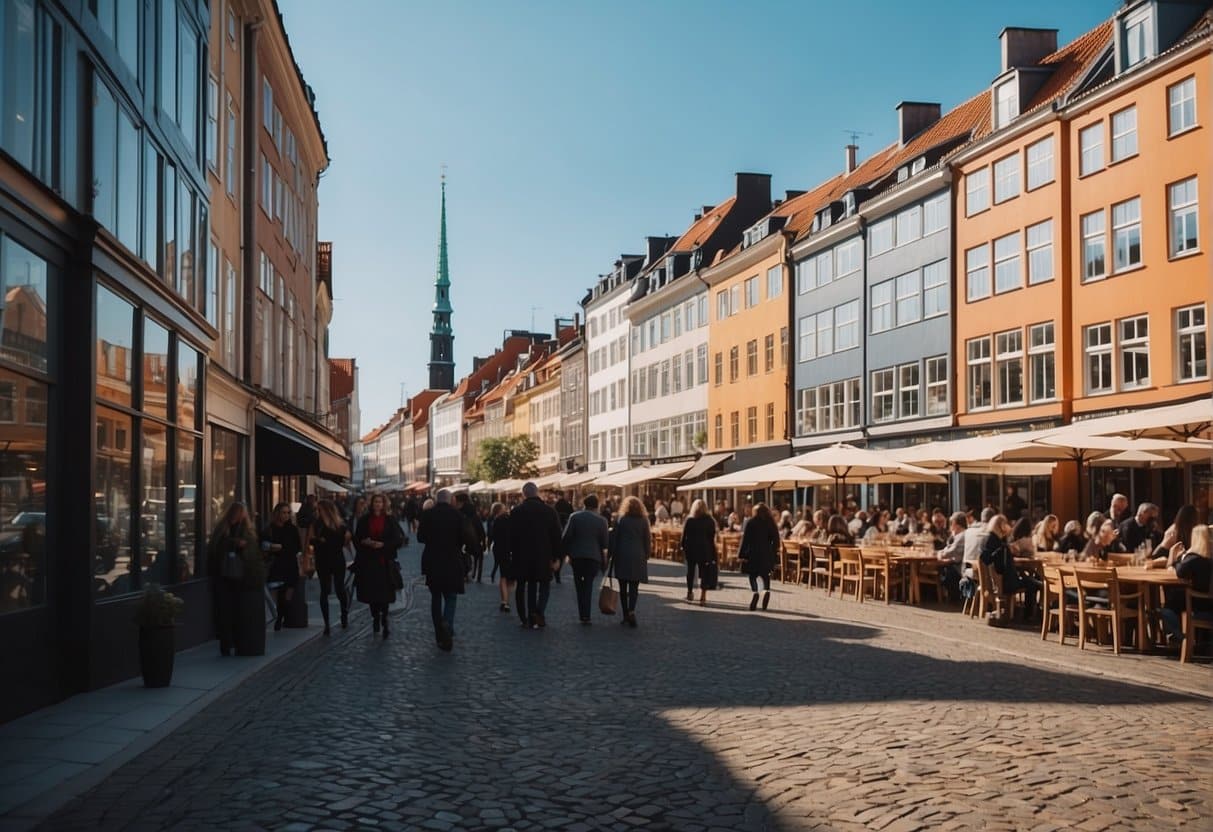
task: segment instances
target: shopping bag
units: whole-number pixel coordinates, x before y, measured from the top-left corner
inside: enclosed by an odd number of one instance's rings
[[[615,589],[613,579],[608,575],[604,580],[601,586],[599,595],[598,604],[600,613],[607,615],[612,615],[616,614],[618,607],[619,594],[617,589]]]
[[[701,564],[699,568],[700,576],[700,587],[704,590],[716,590],[718,587],[719,577],[718,564],[714,561],[709,561]]]

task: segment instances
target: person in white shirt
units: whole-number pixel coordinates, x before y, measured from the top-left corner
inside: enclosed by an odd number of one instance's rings
[[[684,515],[684,506],[681,500],[676,495],[670,504],[670,513],[675,520],[681,520]]]
[[[966,565],[964,574],[969,575],[969,571],[967,565],[977,561],[988,537],[987,523],[997,512],[993,507],[986,507],[981,513],[981,522],[968,527],[964,534],[964,551],[963,560]]]

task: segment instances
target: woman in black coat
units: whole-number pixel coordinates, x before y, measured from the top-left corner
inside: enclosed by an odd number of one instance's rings
[[[686,564],[687,602],[693,601],[695,573],[698,569],[701,589],[700,606],[706,606],[706,593],[708,589],[716,589],[715,570],[704,571],[708,564],[715,566],[717,562],[715,543],[716,524],[703,501],[697,499],[691,505],[689,517],[684,524],[681,542],[681,546]]]
[[[298,557],[302,550],[302,542],[299,528],[292,522],[290,504],[283,502],[275,505],[271,522],[261,533],[261,548],[269,562],[267,585],[276,589],[277,617],[274,624],[274,631],[281,630],[285,620],[287,606],[292,599],[299,577]]]
[[[388,607],[394,602],[396,594],[395,574],[398,569],[397,551],[403,543],[403,533],[395,518],[387,513],[387,499],[381,494],[375,494],[370,501],[370,511],[357,520],[354,536],[357,551],[352,569],[354,573],[357,599],[370,605],[373,621],[373,634],[377,634],[382,626],[384,639],[388,638]]]
[[[762,579],[764,590],[762,598],[762,606],[764,610],[768,608],[770,597],[770,574],[779,560],[781,541],[776,523],[768,507],[762,502],[755,506],[753,515],[745,526],[739,550],[739,558],[742,562],[742,572],[748,575],[753,595],[750,605],[751,612],[756,609],[759,603],[758,578]]]
[[[988,535],[982,547],[980,561],[1001,577],[1001,589],[1003,597],[1010,597],[1022,590],[1025,597],[1024,614],[1025,620],[1032,617],[1035,605],[1036,592],[1041,584],[1033,577],[1021,575],[1016,568],[1014,561],[1014,554],[1010,546],[1012,526],[1003,515],[994,515],[987,525]]]
[[[487,534],[494,558],[492,576],[496,576],[500,572],[498,583],[500,595],[500,612],[510,612],[509,598],[514,589],[515,575],[511,555],[508,511],[502,502],[494,502],[490,510]]]
[[[344,551],[345,544],[351,540],[351,536],[334,503],[328,500],[321,500],[317,507],[317,515],[310,532],[315,556],[315,564],[320,586],[320,604],[324,625],[324,635],[330,635],[330,625],[328,595],[335,590],[340,606],[340,617],[342,630],[348,628],[348,616],[349,600],[345,585],[346,565]]]
[[[474,521],[450,504],[451,493],[444,489],[437,492],[435,505],[421,514],[417,535],[418,541],[424,545],[421,560],[421,569],[431,594],[431,612],[438,646],[446,652],[452,648],[457,597],[464,593],[466,573],[461,553],[466,547],[479,545],[480,532],[474,526]]]

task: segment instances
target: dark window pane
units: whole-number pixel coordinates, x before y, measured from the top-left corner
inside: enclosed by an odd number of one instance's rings
[[[177,480],[177,501],[176,508],[177,546],[176,571],[173,582],[185,581],[197,575],[198,553],[201,547],[199,500],[199,478],[198,467],[201,461],[200,442],[194,435],[182,433],[178,439],[176,472]]]
[[[104,402],[132,406],[132,357],[133,307],[100,285],[97,290],[96,329],[97,398]]]
[[[94,497],[96,552],[94,567],[94,590],[100,596],[125,593],[136,588],[131,542],[132,468],[132,419],[125,414],[102,407],[97,407]]]
[[[43,604],[45,597],[46,459],[47,432],[46,425],[47,386],[29,381],[9,371],[0,370],[0,614]],[[19,390],[25,395],[25,407],[15,406]],[[28,412],[34,419],[25,418]]]
[[[169,415],[169,372],[170,368],[169,353],[169,335],[166,329],[148,319],[144,325],[143,362],[143,412],[162,419],[167,419]]]
[[[93,214],[98,223],[117,236],[116,210],[117,188],[116,163],[116,144],[118,109],[113,95],[99,78],[94,80],[93,99],[93,165],[91,182],[93,201]]]
[[[141,251],[142,257],[157,273],[161,273],[160,263],[161,243],[159,235],[159,224],[161,208],[160,155],[152,142],[148,140],[144,144],[143,175],[144,206],[142,247]]]
[[[141,489],[139,534],[140,546],[140,562],[143,585],[149,582],[167,584],[173,582],[167,547],[169,542],[168,477],[169,436],[167,427],[144,419],[141,435],[140,459],[141,463]]]
[[[177,0],[160,0],[160,24],[159,47],[158,79],[160,110],[171,119],[176,120],[177,58],[176,40],[177,32]]]
[[[186,178],[182,175],[179,179],[180,184],[179,193],[177,245],[180,252],[177,291],[192,307],[197,303],[194,284],[195,220],[194,214],[196,201],[192,192],[186,184]]]
[[[139,211],[140,189],[140,161],[141,141],[140,132],[124,111],[120,111],[118,119],[117,176],[117,237],[132,252],[138,252],[140,218]]]
[[[220,516],[233,502],[244,499],[244,493],[242,475],[242,460],[245,438],[237,433],[217,427],[211,427],[211,462],[209,487],[210,499],[209,507],[211,523],[217,523]]]
[[[162,165],[163,199],[161,206],[163,213],[162,227],[163,257],[161,274],[168,286],[176,287],[177,262],[178,254],[176,240],[177,216],[177,182],[176,169],[166,162]]]
[[[0,297],[4,298],[0,323],[0,355],[10,362],[44,372],[48,370],[48,352],[47,308],[49,300],[47,262],[7,237],[0,237]]]
[[[34,111],[36,80],[31,68],[35,66],[35,8],[33,0],[7,0],[0,8],[3,41],[0,47],[0,146],[28,169],[33,169],[35,115]]]
[[[197,123],[199,94],[198,89],[198,39],[189,25],[183,20],[180,25],[178,45],[179,49],[179,124],[188,146],[192,150],[197,146]]]
[[[177,423],[191,429],[196,429],[198,415],[196,411],[199,371],[199,353],[180,340],[178,340],[177,406]]]
[[[138,77],[139,57],[139,13],[142,6],[142,0],[117,0],[116,19],[116,42],[121,60],[125,63],[132,73]]]

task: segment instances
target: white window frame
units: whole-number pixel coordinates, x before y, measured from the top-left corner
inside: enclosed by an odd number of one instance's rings
[[[876,333],[888,331],[894,327],[894,280],[890,279],[873,285],[871,291],[871,313],[869,323],[869,332]]]
[[[1174,137],[1195,128],[1197,124],[1196,95],[1196,80],[1194,75],[1170,85],[1167,89],[1168,103],[1168,137]]]
[[[1103,209],[1080,216],[1080,227],[1082,259],[1082,282],[1089,282],[1105,278],[1108,274],[1108,268],[1106,222],[1106,213]],[[1096,261],[1100,264],[1097,272],[1093,267]]]
[[[274,104],[273,99],[273,89],[267,77],[263,75],[262,95],[263,115],[263,126],[267,133],[273,136],[274,129],[273,124]]]
[[[993,177],[994,183],[993,200],[994,204],[1001,204],[1018,196],[1020,192],[1020,185],[1021,173],[1020,156],[1017,152],[997,160],[993,164]]]
[[[995,107],[995,129],[1000,129],[1011,123],[1019,114],[1018,77],[1012,77],[996,86],[994,91]]]
[[[966,216],[972,216],[986,210],[990,207],[990,168],[987,166],[965,175],[966,201],[965,208]]]
[[[992,243],[994,264],[993,269],[993,292],[997,295],[1023,288],[1022,257],[1020,231],[994,239]]]
[[[746,279],[744,285],[745,308],[748,309],[755,307],[761,302],[760,289],[758,281],[758,275]]]
[[[1084,371],[1084,383],[1086,395],[1091,396],[1115,392],[1116,369],[1114,355],[1112,322],[1102,322],[1083,327]],[[1107,383],[1096,387],[1092,359],[1097,358],[1100,362],[1099,377]],[[1102,378],[1106,371],[1106,379]]]
[[[923,293],[922,312],[923,320],[947,314],[950,306],[950,294],[948,261],[941,260],[925,265],[922,270],[922,289]]]
[[[1054,165],[1054,137],[1050,135],[1026,147],[1027,170],[1026,183],[1026,191],[1032,191],[1051,183],[1055,180]]]
[[[862,266],[862,254],[861,241],[859,237],[840,244],[834,248],[834,258],[835,280],[859,271]]]
[[[1112,114],[1110,120],[1111,144],[1110,163],[1116,163],[1122,161],[1138,154],[1137,117],[1137,110],[1134,104]]]
[[[902,246],[922,238],[922,215],[921,206],[914,205],[899,212],[896,217],[895,238],[895,246]]]
[[[875,257],[894,249],[894,217],[889,217],[872,224],[869,228],[868,242],[869,246],[869,257]]]
[[[949,390],[950,378],[948,372],[948,366],[947,355],[929,357],[925,359],[924,366],[926,382],[924,407],[926,416],[947,415],[950,411]],[[938,397],[935,393],[941,387],[943,391],[942,397]],[[942,402],[942,406],[933,404],[938,400]]]
[[[967,382],[966,411],[973,412],[992,410],[993,404],[994,383],[990,335],[966,340],[966,376]],[[984,393],[985,399],[983,403],[975,397],[979,392],[979,382],[984,379],[985,386]]]
[[[207,82],[206,142],[207,140],[206,159],[208,167],[218,175],[219,167],[219,83],[212,73],[207,75]]]
[[[800,318],[798,324],[798,362],[805,362],[816,358],[816,315],[810,314]]]
[[[1030,404],[1056,401],[1056,386],[1055,327],[1052,321],[1028,326],[1028,377],[1027,393]]]
[[[1131,15],[1126,16],[1123,22],[1122,35],[1124,48],[1123,59],[1123,69],[1128,69],[1146,61],[1153,57],[1154,47],[1154,28],[1152,8],[1148,6]],[[1131,51],[1135,42],[1132,36],[1132,30],[1140,28],[1142,34],[1140,46],[1142,52],[1133,60]]]
[[[1079,130],[1079,177],[1095,174],[1104,169],[1103,139],[1104,123],[1100,121]]]
[[[832,355],[834,351],[834,309],[830,308],[817,313],[816,329],[817,335],[817,357]]]
[[[1053,246],[1053,222],[1051,218],[1029,226],[1025,230],[1025,258],[1027,266],[1027,284],[1031,286],[1052,281],[1054,277]]]
[[[899,365],[896,369],[896,379],[897,393],[896,397],[897,419],[903,419],[918,418],[921,412],[920,366],[917,362]],[[909,402],[913,404],[911,409]]]
[[[857,299],[836,306],[834,310],[834,352],[840,352],[859,347],[859,300]],[[773,336],[769,336],[772,340],[772,352],[773,350]]]
[[[834,278],[834,258],[832,249],[828,249],[819,253],[815,259],[815,269],[816,273],[815,286],[819,288],[829,284]]]
[[[1134,269],[1142,265],[1142,240],[1141,201],[1140,197],[1135,197],[1112,205],[1113,269],[1114,274]],[[1133,261],[1127,259],[1133,247],[1134,239],[1136,243],[1137,259]],[[1126,260],[1122,263],[1120,259],[1122,239],[1125,243]],[[1124,213],[1118,218],[1118,212],[1122,209]]]
[[[1119,364],[1117,377],[1121,390],[1136,390],[1151,386],[1151,371],[1149,349],[1149,316],[1144,314],[1117,320],[1117,341]],[[1140,368],[1136,359],[1144,361]],[[1139,371],[1144,367],[1144,375]]]
[[[1207,380],[1209,376],[1208,333],[1208,313],[1204,303],[1177,309],[1175,314],[1176,373],[1177,382],[1183,383],[1200,380]],[[1199,372],[1198,361],[1203,353],[1204,372]],[[1185,364],[1192,368],[1192,374],[1184,375]]]
[[[921,276],[920,271],[916,270],[895,277],[895,307],[894,312],[895,326],[899,327],[920,321],[922,317]]]
[[[996,333],[994,337],[995,349],[995,363],[996,389],[995,404],[998,408],[1022,406],[1025,401],[1024,353],[1023,330],[1017,328]],[[1013,368],[1018,367],[1019,387],[1019,398],[1010,398],[1004,395],[1010,386]]]
[[[766,275],[766,285],[767,299],[770,300],[781,296],[783,289],[783,269],[782,265],[777,265],[769,268]],[[687,330],[692,328],[688,323]]]
[[[992,296],[992,279],[989,244],[984,243],[965,251],[966,297],[967,301],[971,303]],[[979,274],[980,280],[974,280]]]
[[[948,228],[950,217],[950,212],[948,206],[948,194],[943,194],[923,203],[923,227],[922,232],[924,237]]]
[[[897,419],[896,405],[897,401],[897,395],[895,381],[896,369],[891,367],[872,372],[870,381],[871,389],[871,421],[876,424],[891,422]],[[887,415],[882,415],[882,402],[887,410]]]
[[[1197,176],[1167,185],[1168,207],[1169,253],[1172,258],[1191,255],[1200,252],[1198,202],[1199,196]],[[1190,231],[1192,243],[1188,244]],[[1178,226],[1182,222],[1182,230]]]

